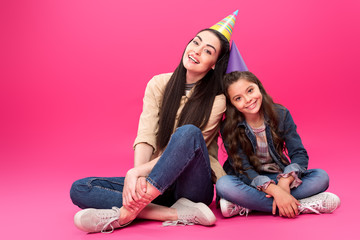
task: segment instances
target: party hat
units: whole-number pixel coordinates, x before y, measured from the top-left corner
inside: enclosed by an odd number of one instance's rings
[[[225,18],[211,27],[209,28],[216,30],[225,36],[230,43],[230,41],[232,33],[235,23],[237,14],[238,14],[238,10],[235,11],[235,12],[229,15]]]
[[[232,44],[227,68],[226,73],[229,73],[235,71],[248,71],[248,69],[237,47],[234,41],[233,40]]]

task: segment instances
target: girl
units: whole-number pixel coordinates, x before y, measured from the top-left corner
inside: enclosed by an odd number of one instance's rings
[[[235,71],[225,75],[224,80],[224,88],[227,102],[226,118],[223,123],[222,136],[229,156],[223,167],[228,175],[220,178],[216,185],[217,194],[221,197],[220,205],[223,216],[230,217],[238,214],[242,215],[252,210],[275,213],[278,211],[279,216],[293,218],[300,213],[329,213],[335,210],[340,204],[339,198],[331,193],[324,193],[329,184],[329,178],[326,172],[320,169],[307,170],[308,164],[308,155],[296,130],[296,126],[288,110],[284,107],[274,103],[271,97],[266,92],[262,84],[255,75],[247,71]]]
[[[87,232],[102,232],[125,226],[136,218],[150,219],[164,221],[168,224],[192,224],[213,225],[216,219],[213,213],[206,204],[211,204],[213,197],[213,183],[225,173],[217,160],[217,138],[220,120],[225,111],[226,103],[225,97],[222,93],[221,81],[226,69],[229,53],[229,39],[220,32],[211,28],[200,31],[188,44],[183,54],[181,62],[173,73],[159,75],[150,80],[145,91],[143,111],[140,117],[138,132],[134,145],[134,167],[127,172],[126,177],[102,178],[87,178],[76,181],[71,188],[71,198],[73,203],[84,209],[75,215],[75,225],[80,229]],[[234,19],[237,12],[230,16]]]

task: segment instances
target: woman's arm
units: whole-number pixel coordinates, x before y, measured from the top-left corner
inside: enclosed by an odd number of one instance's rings
[[[156,150],[156,134],[158,126],[160,102],[167,82],[171,75],[172,74],[162,74],[153,77],[147,84],[143,100],[143,109],[139,119],[139,122],[137,136],[134,142],[134,167],[127,172],[125,179],[123,193],[123,205],[130,210],[135,208],[139,205],[137,202],[141,197],[142,192],[136,192],[137,181],[140,181],[141,188],[143,189],[143,193],[146,192],[146,180],[138,177],[146,177],[150,172],[157,161],[151,161],[151,159],[155,157],[153,155]]]
[[[154,148],[148,144],[144,143],[140,143],[135,146],[134,155],[134,167],[137,167],[146,163],[149,162],[152,156]]]
[[[123,206],[131,211],[135,211],[139,208],[141,203],[139,201],[146,192],[147,191],[145,178],[151,171],[159,159],[160,155],[159,157],[145,163],[140,164],[133,168],[128,171],[125,178],[123,192]],[[142,192],[136,191],[137,183],[141,185]],[[137,181],[141,181],[140,183]]]
[[[127,209],[132,210],[136,210],[135,208],[138,206],[137,201],[141,199],[141,197],[146,191],[146,182],[143,178],[139,181],[139,177],[146,177],[151,170],[152,166],[146,163],[149,163],[153,153],[153,147],[145,143],[140,143],[135,146],[134,155],[134,168],[130,169],[127,173],[125,178],[123,192],[123,204]],[[137,184],[141,185],[142,192],[137,192],[136,189]]]
[[[146,87],[144,96],[143,101],[143,107],[142,112],[140,116],[137,134],[133,147],[135,149],[137,145],[143,143],[147,144],[153,148],[152,153],[157,152],[156,139],[156,134],[158,130],[159,116],[160,107],[163,95],[166,85],[168,81],[172,74],[162,74],[153,77],[148,83]]]

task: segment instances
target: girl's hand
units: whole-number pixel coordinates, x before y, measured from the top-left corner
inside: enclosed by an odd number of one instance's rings
[[[275,200],[273,200],[272,209],[272,214],[275,215],[276,214],[276,210],[277,206]],[[266,197],[268,198],[272,198],[273,196],[269,194],[267,194]]]
[[[290,182],[289,182],[285,180],[284,182],[284,179],[287,179],[285,178],[281,178],[278,183],[277,186],[278,186],[288,193],[290,194],[291,190],[290,189],[290,185],[292,181]],[[271,198],[273,196],[268,194],[266,196],[267,198]]]
[[[298,205],[301,205],[300,204],[297,199],[294,198],[291,194],[284,190],[280,187],[274,184],[270,184],[268,188],[267,194],[266,197],[272,197],[274,198],[273,203],[273,207],[272,212],[275,216],[276,212],[276,206],[279,210],[279,215],[284,217],[293,218],[297,216],[298,214]]]
[[[290,218],[295,218],[298,214],[298,205],[300,205],[300,204],[297,199],[296,199],[290,194],[286,192],[286,191],[279,187],[275,194],[273,195],[274,199],[274,201],[279,210],[279,215],[282,216]]]
[[[136,191],[136,187],[139,176],[140,177],[136,170],[136,168],[132,168],[127,172],[124,183],[123,194],[123,206],[128,210],[132,212],[134,212],[138,210],[141,204],[137,202],[140,198],[138,193]]]
[[[277,185],[287,192],[288,193],[290,194],[290,186],[293,181],[294,181],[294,177],[290,176],[286,178],[283,178],[285,177],[280,178]]]

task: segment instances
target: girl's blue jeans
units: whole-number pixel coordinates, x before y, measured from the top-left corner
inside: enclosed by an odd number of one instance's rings
[[[172,136],[167,147],[147,178],[147,181],[159,190],[162,194],[153,201],[154,203],[166,206],[170,206],[177,200],[182,197],[187,198],[195,202],[202,202],[209,205],[213,199],[214,189],[211,177],[211,170],[209,157],[206,145],[201,130],[192,125],[185,125],[178,128]],[[89,208],[108,209],[114,206],[122,207],[122,194],[124,183],[124,177],[109,177],[105,178],[97,177],[88,177],[74,182],[70,191],[70,196],[74,204],[82,208]]]
[[[272,212],[273,198],[267,198],[265,193],[247,184],[240,180],[237,176],[231,175],[227,175],[222,177],[217,181],[216,186],[216,190],[218,197],[223,198],[242,207],[249,208],[247,209],[265,212]],[[302,199],[323,192],[328,188],[329,184],[329,179],[328,175],[324,170],[318,169],[312,169],[306,171],[301,178],[302,184],[295,188],[291,189],[291,195],[297,199]],[[277,183],[276,178],[278,174],[268,173],[270,174],[263,174],[268,176]]]

